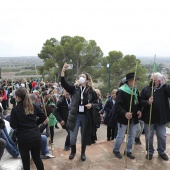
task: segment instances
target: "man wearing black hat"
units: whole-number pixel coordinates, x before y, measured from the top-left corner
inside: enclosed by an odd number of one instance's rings
[[[141,116],[141,109],[139,103],[139,93],[136,87],[138,78],[135,78],[135,74],[133,73],[128,73],[126,76],[126,80],[125,84],[121,86],[117,92],[117,97],[116,101],[115,106],[116,119],[118,123],[118,131],[115,142],[113,151],[114,155],[118,158],[122,158],[122,156],[119,151],[122,143],[124,139],[127,128],[128,122],[129,119],[130,123],[129,130],[127,147],[124,152],[130,159],[134,159],[136,157],[132,154],[131,150],[135,139],[137,127],[138,122],[139,124],[138,118],[142,117]],[[129,112],[130,108],[131,106],[131,112]],[[132,98],[132,102],[130,102],[131,100],[131,96]]]

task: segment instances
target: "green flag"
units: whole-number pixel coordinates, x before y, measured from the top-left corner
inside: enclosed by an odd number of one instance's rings
[[[153,71],[156,72],[157,72],[157,66],[155,62],[154,61]]]

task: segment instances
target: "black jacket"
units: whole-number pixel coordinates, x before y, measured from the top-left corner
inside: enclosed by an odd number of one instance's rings
[[[164,84],[164,85],[153,92],[153,100],[154,98],[152,105],[151,122],[151,124],[165,124],[168,122],[170,122],[170,114],[169,103],[168,99],[170,96],[170,86],[166,84]],[[150,106],[148,103],[149,99],[151,96],[151,86],[147,85],[149,86],[144,87],[141,92],[140,95],[141,100],[141,104],[144,108],[143,109],[142,115],[142,119],[145,123],[149,124],[150,112]]]
[[[69,112],[69,110],[66,100],[65,96],[61,96],[58,101],[56,105],[56,108],[55,108],[53,113],[56,117],[57,121],[60,122],[63,120],[65,123],[66,124]],[[65,130],[66,126],[65,125],[61,127],[63,127]]]
[[[129,112],[130,106],[131,95],[119,89],[117,92],[116,97],[115,107],[114,114],[116,114],[115,119],[116,117],[117,122],[122,124],[126,125],[128,124],[128,120],[125,116],[126,112]],[[137,91],[138,96],[138,100],[136,104],[134,104],[134,97],[132,98],[132,102],[131,111],[133,116],[131,120],[130,118],[130,124],[133,119],[135,125],[136,124],[140,121],[138,121],[138,117],[137,113],[140,109],[141,112],[141,108],[139,104],[140,103],[139,92]]]
[[[41,140],[41,135],[40,131],[38,127],[38,125],[44,122],[46,118],[46,117],[43,111],[39,106],[33,105],[34,107],[34,114],[26,115],[24,113],[23,102],[21,101],[19,102],[18,102],[17,106],[14,107],[11,112],[11,119],[10,124],[11,128],[16,129],[17,131],[17,137],[18,143],[31,143],[36,141]],[[38,116],[38,120],[37,118]]]
[[[78,109],[80,101],[80,87],[74,86],[73,85],[69,85],[66,81],[64,77],[61,77],[61,84],[64,89],[71,95],[71,102],[72,100],[71,106],[70,113],[69,113],[67,122],[66,127],[71,130],[73,131],[76,123],[76,116],[78,112]],[[83,143],[87,144],[91,144],[92,128],[92,108],[90,109],[85,109],[86,120],[84,132],[83,137]],[[87,88],[84,93],[87,98],[82,100],[85,100],[92,104],[96,104],[97,102],[97,95],[95,91],[94,92],[92,88]]]
[[[109,114],[113,106],[113,103],[111,95],[110,98],[109,96],[106,102],[104,108],[104,112],[105,110],[106,114]]]

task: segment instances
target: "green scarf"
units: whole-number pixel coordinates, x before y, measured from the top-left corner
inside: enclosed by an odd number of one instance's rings
[[[132,88],[130,88],[126,83],[119,88],[119,89],[131,95],[132,93]],[[138,99],[137,88],[134,88],[134,93],[133,91],[134,99],[134,104],[137,104]]]

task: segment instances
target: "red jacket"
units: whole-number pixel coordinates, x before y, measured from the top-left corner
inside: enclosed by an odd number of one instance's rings
[[[35,82],[34,80],[32,83],[32,88],[36,88],[35,87],[37,84],[36,80]]]
[[[0,94],[0,97],[3,97],[2,101],[3,100],[7,100],[7,95],[5,90],[4,89],[2,94]]]

